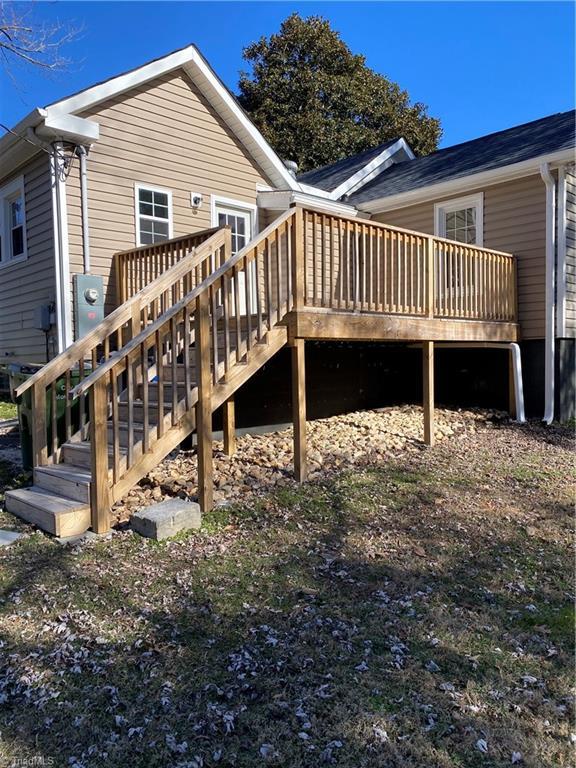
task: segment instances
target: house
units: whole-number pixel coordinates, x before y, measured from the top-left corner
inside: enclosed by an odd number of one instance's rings
[[[449,150],[418,160],[402,138],[302,176],[276,155],[195,47],[190,46],[32,112],[0,141],[1,252],[0,259],[0,357],[47,363],[16,392],[31,398],[34,486],[7,494],[7,508],[57,534],[108,529],[110,506],[193,431],[198,436],[199,498],[204,510],[212,506],[212,416],[221,413],[226,452],[234,452],[235,397],[279,356],[288,354],[292,369],[281,374],[291,388],[297,478],[306,477],[306,375],[305,345],[379,342],[422,356],[417,388],[423,387],[425,442],[434,442],[434,349],[492,348],[510,370],[515,413],[523,417],[517,300],[531,332],[539,333],[529,296],[543,288],[540,266],[553,261],[552,234],[539,257],[515,256],[514,237],[497,250],[488,221],[507,219],[507,207],[498,215],[490,197],[496,185],[475,177],[482,167],[477,152],[466,165],[478,201],[456,209],[440,192],[437,232],[424,215],[405,228],[392,225],[408,208],[397,201],[403,174],[432,182],[436,173],[417,170]],[[574,143],[563,137],[561,147],[545,138],[532,142],[529,161],[553,205],[558,163],[568,164]],[[532,199],[520,185],[512,215]],[[522,271],[521,295],[517,297],[516,263]],[[268,387],[260,399],[284,399]],[[64,399],[64,417],[58,420],[57,399]],[[564,169],[564,186],[573,177]],[[510,150],[501,163],[516,158]]]

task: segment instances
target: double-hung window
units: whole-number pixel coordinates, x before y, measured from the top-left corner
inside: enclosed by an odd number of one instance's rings
[[[142,185],[136,185],[136,223],[137,245],[149,245],[172,237],[172,194],[170,190],[149,187]]]
[[[25,259],[27,255],[26,244],[25,217],[24,186],[23,176],[0,188],[0,266],[5,266],[13,262]]]

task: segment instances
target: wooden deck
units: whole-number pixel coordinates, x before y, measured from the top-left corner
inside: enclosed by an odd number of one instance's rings
[[[294,468],[297,479],[306,479],[305,343],[307,339],[405,341],[423,345],[424,439],[433,442],[434,343],[504,343],[518,341],[515,259],[510,255],[370,222],[344,218],[295,207],[278,218],[236,255],[232,255],[230,230],[210,230],[116,255],[116,274],[121,305],[93,331],[48,364],[18,389],[18,395],[31,387],[34,418],[33,452],[35,469],[59,465],[68,490],[76,466],[83,475],[73,498],[90,498],[91,528],[101,533],[110,527],[110,505],[119,499],[192,431],[197,433],[199,470],[198,498],[204,511],[212,507],[212,413],[223,406],[226,451],[234,451],[234,392],[283,346],[291,345],[294,416]],[[6,496],[16,513],[47,492],[46,473],[37,470],[29,501]],[[66,426],[64,436],[56,428],[56,387],[63,380],[66,393]],[[60,504],[64,510],[71,500],[63,491]],[[60,496],[51,501],[56,514]],[[45,399],[52,405],[46,417]],[[81,378],[73,388],[73,376]]]

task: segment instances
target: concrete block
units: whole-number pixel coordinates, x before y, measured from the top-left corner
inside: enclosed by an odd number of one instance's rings
[[[201,528],[201,510],[197,503],[174,498],[139,509],[131,518],[131,526],[136,532],[145,537],[160,540],[172,537],[180,531]]]

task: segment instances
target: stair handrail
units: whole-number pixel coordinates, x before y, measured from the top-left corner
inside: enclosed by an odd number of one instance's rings
[[[217,229],[210,237],[194,248],[182,259],[113,311],[95,328],[46,364],[32,376],[15,389],[15,395],[19,397],[32,387],[43,381],[46,386],[59,378],[74,365],[82,360],[96,347],[127,323],[148,304],[170,289],[172,285],[201,263],[204,259],[206,253],[224,245],[227,238],[230,238],[230,227]]]
[[[298,209],[294,207],[289,209],[278,217],[255,237],[242,249],[225,261],[219,268],[214,271],[200,284],[150,324],[95,370],[70,391],[69,397],[73,399],[85,394],[103,377],[136,349],[168,321],[180,313],[182,309],[193,302],[202,294],[208,291],[211,286],[243,260],[245,256],[255,249],[284,223],[296,215]]]

